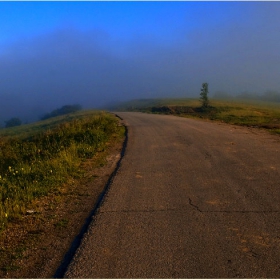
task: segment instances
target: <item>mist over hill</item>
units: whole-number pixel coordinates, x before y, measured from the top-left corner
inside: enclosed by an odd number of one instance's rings
[[[212,2],[190,3],[186,2],[132,3],[41,3],[37,3],[0,3],[0,5],[10,7],[10,14],[3,8],[7,15],[5,21],[0,19],[0,28],[9,27],[5,33],[7,38],[13,27],[13,22],[8,23],[10,17],[16,21],[19,17],[28,18],[28,11],[41,11],[43,17],[42,4],[46,10],[51,9],[51,14],[56,14],[57,18],[61,18],[62,9],[78,19],[73,22],[63,21],[51,24],[47,21],[42,21],[41,27],[30,33],[21,33],[6,41],[3,30],[3,37],[0,41],[0,123],[12,117],[18,117],[24,122],[36,121],[43,115],[66,104],[80,104],[84,108],[104,108],[108,105],[133,99],[199,97],[202,82],[208,82],[210,97],[215,95],[262,99],[278,102],[280,90],[279,81],[279,50],[280,2]],[[30,29],[35,29],[41,18],[31,19]],[[18,17],[14,16],[13,12],[19,4],[26,8],[18,10]],[[20,27],[20,20],[15,26]]]

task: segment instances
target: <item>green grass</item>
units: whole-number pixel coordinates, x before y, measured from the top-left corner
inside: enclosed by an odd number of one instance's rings
[[[4,137],[15,137],[15,136],[22,139],[27,138],[36,134],[50,130],[57,127],[59,125],[63,123],[70,122],[77,119],[82,118],[88,117],[96,115],[96,116],[102,114],[102,112],[100,111],[86,110],[82,110],[75,113],[73,113],[61,116],[54,117],[46,120],[36,122],[36,123],[27,124],[15,127],[0,129],[0,139]]]
[[[34,200],[51,192],[56,192],[62,184],[67,182],[68,179],[81,176],[81,172],[80,165],[84,160],[92,158],[98,151],[103,151],[106,147],[107,141],[124,133],[123,127],[118,126],[118,119],[108,113],[92,111],[81,111],[74,114],[67,115],[54,118],[44,121],[19,127],[0,130],[0,228],[5,226],[8,221],[18,217],[25,213],[29,204]]]
[[[189,117],[206,119],[220,121],[238,125],[258,127],[268,129],[274,133],[280,134],[280,103],[275,103],[249,100],[227,100],[227,101],[210,99],[210,107],[206,109],[201,108],[201,103],[197,97],[197,99],[189,98],[173,99],[152,99],[149,103],[149,99],[141,100],[134,100],[123,104],[118,108],[127,111],[137,111],[161,114],[170,114],[185,117]]]

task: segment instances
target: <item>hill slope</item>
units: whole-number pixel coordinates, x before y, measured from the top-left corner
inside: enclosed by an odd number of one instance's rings
[[[93,111],[81,111],[74,114],[66,115],[19,127],[0,130],[0,195],[1,199],[0,218],[1,222],[0,261],[0,278],[51,278],[74,238],[79,232],[89,214],[92,210],[110,175],[114,169],[121,149],[125,130],[116,117],[108,113]]]

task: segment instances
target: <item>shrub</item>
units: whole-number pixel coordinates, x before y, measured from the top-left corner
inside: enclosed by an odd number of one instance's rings
[[[23,123],[22,122],[19,118],[12,118],[9,120],[4,122],[6,123],[5,127],[7,128],[12,127],[19,126]]]
[[[54,117],[71,113],[74,113],[82,109],[82,106],[78,104],[74,104],[76,105],[67,105],[63,106],[60,108],[54,110],[50,113],[44,115],[41,119],[42,120],[48,119]]]

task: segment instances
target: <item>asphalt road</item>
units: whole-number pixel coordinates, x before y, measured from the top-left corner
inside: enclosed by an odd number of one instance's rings
[[[137,113],[118,113],[124,120],[128,127],[128,141],[126,151],[118,171],[107,194],[66,273],[64,278],[280,278],[280,137],[271,135],[264,131],[259,130],[178,117]]]

